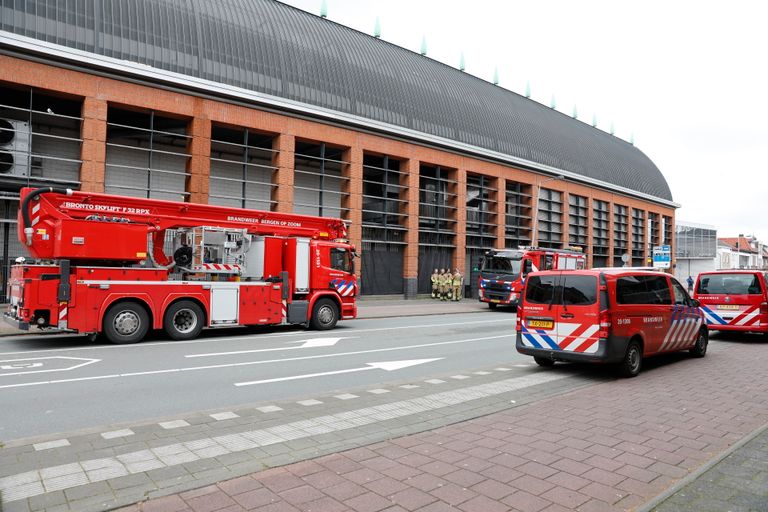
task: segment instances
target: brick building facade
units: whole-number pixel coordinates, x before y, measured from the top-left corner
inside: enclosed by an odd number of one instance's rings
[[[442,136],[285,98],[281,105],[255,88],[247,95],[223,82],[207,81],[201,86],[188,75],[134,63],[44,39],[45,34],[28,37],[23,16],[15,25],[2,25],[0,44],[0,118],[13,120],[12,130],[28,130],[30,142],[16,153],[18,167],[0,175],[0,217],[0,254],[4,270],[21,249],[15,243],[15,193],[20,185],[56,182],[76,186],[82,190],[339,217],[348,221],[351,240],[362,252],[362,293],[412,296],[428,291],[428,275],[436,265],[470,270],[486,249],[535,244],[548,247],[582,247],[593,266],[621,265],[625,254],[633,265],[644,265],[654,244],[673,243],[675,205],[657,168],[632,145],[538,104],[475,78],[472,83],[512,98],[565,131],[546,134],[554,140],[568,139],[570,129],[585,133],[611,154],[562,157],[563,165],[543,155],[539,162]],[[259,2],[266,11],[285,11],[319,30],[346,30],[390,51],[393,46],[275,2]],[[617,179],[602,179],[582,170],[602,160],[615,161]],[[433,66],[445,66],[402,49],[396,49]],[[644,181],[656,182],[657,189],[644,189]],[[536,240],[532,240],[534,216],[538,219]],[[450,69],[458,79],[466,80],[466,74]],[[174,3],[156,0],[152,4]]]

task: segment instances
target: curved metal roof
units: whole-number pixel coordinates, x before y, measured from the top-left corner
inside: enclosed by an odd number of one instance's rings
[[[76,12],[70,0],[41,0],[3,3],[0,30],[107,57],[144,64],[159,69],[250,90],[461,143],[538,164],[544,168],[564,171],[670,202],[672,198],[668,184],[656,165],[641,151],[625,141],[502,88],[405,49],[272,0],[78,0]]]

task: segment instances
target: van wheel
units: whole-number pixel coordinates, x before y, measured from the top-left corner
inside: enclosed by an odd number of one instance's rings
[[[335,327],[339,318],[339,311],[337,306],[333,300],[326,298],[320,298],[314,305],[310,322],[310,326],[316,330],[328,330]]]
[[[548,358],[540,357],[534,357],[534,361],[540,366],[545,367],[550,367],[554,366],[555,362],[554,360]]]
[[[204,319],[204,315],[202,310],[198,304],[192,301],[183,300],[170,305],[165,312],[163,324],[165,333],[173,340],[187,340],[196,338],[200,333],[203,327]]]
[[[700,358],[705,356],[707,351],[708,345],[708,332],[706,328],[699,331],[696,341],[694,345],[689,351],[692,356]]]
[[[142,340],[146,334],[149,328],[149,316],[144,308],[138,304],[133,302],[121,302],[110,307],[103,319],[103,331],[108,341],[114,344],[127,344],[136,343]]]
[[[495,303],[488,303],[488,306],[490,310],[495,310],[497,308],[497,304]]]
[[[640,344],[636,341],[631,341],[628,346],[623,360],[620,364],[620,373],[625,377],[634,377],[638,375],[641,369],[642,363],[642,350]]]

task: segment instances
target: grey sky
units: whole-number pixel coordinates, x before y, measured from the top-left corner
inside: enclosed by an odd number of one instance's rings
[[[372,35],[378,16],[383,39],[418,52],[425,36],[429,57],[457,67],[463,51],[467,72],[491,82],[497,68],[501,87],[523,94],[529,81],[533,99],[549,106],[554,94],[557,109],[571,115],[576,104],[579,119],[590,124],[596,115],[599,128],[609,131],[612,122],[617,136],[629,140],[634,134],[635,144],[655,162],[669,182],[674,200],[682,205],[676,218],[716,226],[720,237],[751,233],[768,242],[768,171],[763,153],[768,146],[768,74],[765,63],[768,46],[768,3],[742,0],[723,2],[678,0],[633,2],[614,0],[478,0],[474,2],[451,0],[327,0],[328,18]],[[289,0],[285,2],[318,15],[322,0]]]

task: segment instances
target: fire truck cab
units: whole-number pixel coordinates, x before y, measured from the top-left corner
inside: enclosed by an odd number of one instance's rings
[[[574,250],[545,249],[534,247],[522,247],[518,249],[491,250],[487,251],[481,261],[478,282],[479,300],[488,304],[490,309],[494,309],[498,306],[517,306],[523,284],[528,273],[534,271],[557,269],[582,269],[586,267],[586,257],[581,251]]]
[[[357,282],[354,269],[355,248],[346,241],[346,227],[340,219],[316,217],[45,188],[22,190],[19,217],[19,238],[34,259],[20,261],[12,267],[9,283],[10,306],[4,320],[22,330],[34,327],[95,335],[102,333],[113,343],[140,342],[151,329],[161,329],[174,340],[197,338],[203,328],[260,325],[302,324],[321,330],[333,328],[340,319],[356,318]]]
[[[640,372],[643,358],[657,354],[688,349],[694,357],[704,357],[708,343],[708,333],[698,301],[690,298],[681,284],[673,277],[663,272],[621,268],[605,269],[552,271],[531,273],[528,277],[517,317],[516,349],[520,353],[533,356],[536,363],[542,366],[552,366],[556,361],[617,363],[625,376],[632,377]]]

